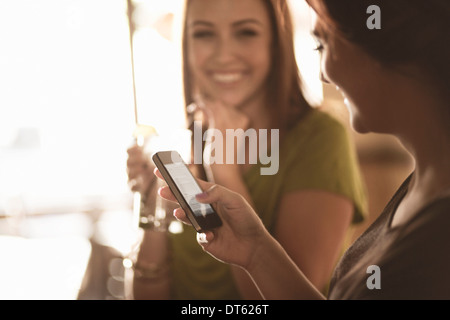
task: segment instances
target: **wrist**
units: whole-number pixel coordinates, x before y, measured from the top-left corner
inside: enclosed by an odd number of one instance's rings
[[[167,233],[151,230],[145,230],[143,233],[138,250],[133,252],[122,261],[125,268],[132,271],[134,275],[134,279],[145,281],[150,281],[169,276],[170,264],[170,254],[167,243]]]
[[[169,268],[168,263],[160,264],[154,262],[144,263],[140,261],[136,261],[136,262],[129,258],[124,258],[123,264],[125,268],[133,271],[134,275],[134,279],[141,281],[147,281],[151,282],[163,279],[169,276]]]
[[[250,274],[257,272],[260,268],[265,266],[267,262],[274,258],[278,249],[279,245],[275,238],[273,238],[267,230],[264,230],[264,233],[255,241],[256,245],[251,251],[251,255],[249,255],[249,259],[247,263],[243,268]]]
[[[152,229],[145,229],[143,233],[142,239],[139,245],[140,246],[138,251],[137,258],[138,261],[150,262],[151,261],[168,261],[169,253],[168,236],[168,232]]]

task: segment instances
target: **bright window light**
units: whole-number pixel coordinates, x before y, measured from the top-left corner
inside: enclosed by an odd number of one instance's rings
[[[117,0],[73,1],[45,0],[18,0],[0,2],[0,126],[0,207],[5,211],[11,199],[22,199],[27,213],[68,209],[62,207],[79,206],[87,202],[103,201],[100,197],[124,194],[128,191],[125,167],[127,146],[131,141],[134,124],[128,24],[126,16],[126,2]]]

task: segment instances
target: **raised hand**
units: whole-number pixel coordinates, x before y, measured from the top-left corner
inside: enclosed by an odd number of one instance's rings
[[[148,190],[150,184],[155,178],[153,172],[154,166],[152,162],[144,152],[142,146],[134,145],[127,150],[128,155],[127,164],[128,183],[132,192],[140,192],[142,193]]]

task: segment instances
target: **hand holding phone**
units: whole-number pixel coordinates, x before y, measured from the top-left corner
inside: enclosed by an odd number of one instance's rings
[[[189,220],[197,232],[201,232],[213,229],[222,225],[222,222],[219,216],[211,205],[200,203],[196,200],[195,195],[203,192],[196,180],[179,154],[175,151],[162,151],[154,154],[152,158],[156,166],[166,181],[169,187],[186,214]]]

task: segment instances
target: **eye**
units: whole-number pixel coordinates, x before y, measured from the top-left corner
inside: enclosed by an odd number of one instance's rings
[[[210,38],[214,36],[214,33],[211,31],[204,30],[200,31],[196,31],[192,33],[192,37],[196,39],[205,39]]]
[[[324,48],[324,46],[320,43],[318,44],[317,45],[313,50],[321,52]]]
[[[318,37],[314,36],[313,38],[316,44],[316,46],[313,50],[321,52],[324,48],[323,42]]]
[[[238,36],[247,37],[254,37],[258,35],[258,32],[252,29],[242,29],[237,32]]]

